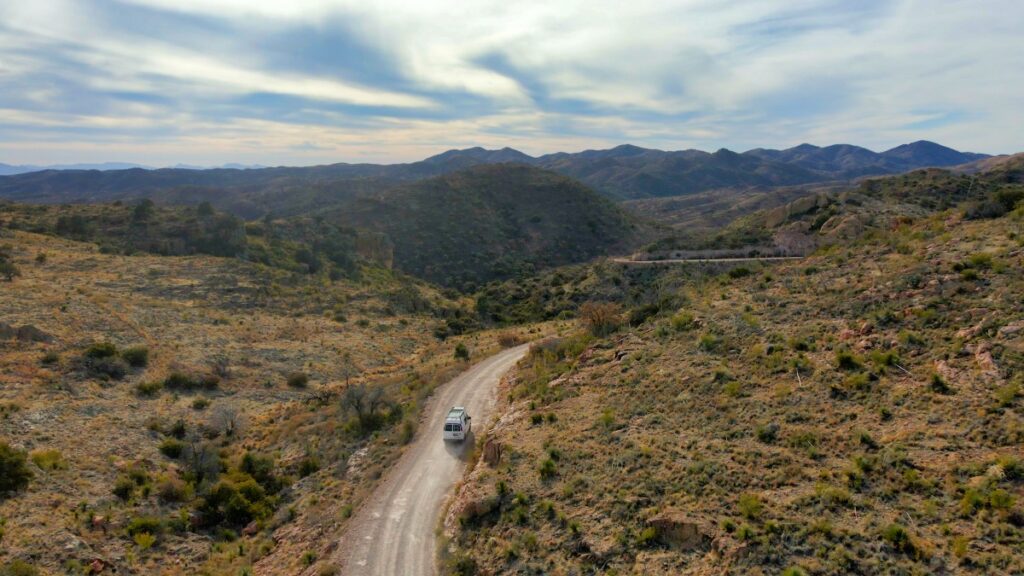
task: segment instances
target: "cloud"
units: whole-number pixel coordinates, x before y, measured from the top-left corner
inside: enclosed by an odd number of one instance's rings
[[[1013,26],[1024,18],[1024,6],[1015,0],[992,0],[983,7],[960,0],[873,0],[855,3],[838,0],[667,0],[526,2],[430,0],[326,1],[302,0],[38,0],[0,4],[0,161],[42,163],[121,159],[153,164],[247,162],[266,164],[413,160],[457,145],[516,146],[533,153],[607,146],[625,142],[664,148],[781,147],[803,142],[848,142],[881,149],[922,137],[977,151],[1006,152],[1024,149],[1019,132],[1007,128],[1024,124],[1018,98],[1024,87],[1024,72],[1014,61],[1024,49],[1024,38]]]

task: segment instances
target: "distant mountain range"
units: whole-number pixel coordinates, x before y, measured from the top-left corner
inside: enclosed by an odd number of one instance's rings
[[[124,170],[138,168],[142,169],[153,170],[153,167],[132,163],[106,162],[104,163],[82,163],[39,166],[35,165],[13,165],[0,163],[0,176],[7,176],[47,170],[97,170],[101,171]],[[248,165],[236,163],[229,163],[218,167],[221,168],[248,169],[265,168],[261,165]],[[178,164],[172,168],[199,170],[209,169],[210,167],[196,165]]]
[[[849,180],[865,176],[900,173],[918,168],[952,166],[986,159],[987,155],[961,152],[924,140],[879,152],[844,144],[822,147],[804,144],[784,150],[756,149],[741,153],[722,149],[712,153],[696,150],[666,151],[623,145],[611,149],[551,154],[533,157],[511,148],[488,150],[480,147],[445,152],[414,163],[385,165],[344,163],[306,167],[192,169],[188,168],[53,169],[0,177],[0,198],[40,203],[99,202],[149,197],[168,203],[206,201],[249,218],[271,211],[290,211],[291,197],[310,207],[321,207],[416,180],[447,174],[477,165],[508,163],[528,164],[577,179],[610,198],[620,200],[680,196],[719,188],[786,186]]]

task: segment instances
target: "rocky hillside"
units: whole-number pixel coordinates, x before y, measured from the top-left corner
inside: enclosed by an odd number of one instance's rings
[[[965,219],[963,207],[906,217],[795,262],[766,267],[751,264],[689,279],[687,269],[667,267],[646,285],[659,292],[661,305],[627,315],[613,303],[582,306],[579,334],[536,345],[506,390],[511,403],[490,438],[492,445],[470,475],[446,518],[448,574],[544,573],[549,574],[861,574],[898,573],[1008,574],[1024,571],[1020,548],[1024,543],[1024,305],[1024,207],[997,217]]]

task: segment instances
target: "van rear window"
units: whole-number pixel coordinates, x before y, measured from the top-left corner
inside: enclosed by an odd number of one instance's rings
[[[455,431],[455,426],[456,425],[448,423],[450,424],[445,424],[444,431],[451,432],[451,431]]]

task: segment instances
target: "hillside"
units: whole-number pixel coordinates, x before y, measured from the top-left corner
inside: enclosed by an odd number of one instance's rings
[[[575,181],[553,173],[523,165],[499,164],[481,166],[397,188],[375,196],[358,199],[351,204],[322,214],[329,222],[384,233],[393,245],[394,267],[413,275],[443,285],[467,290],[491,280],[526,274],[538,269],[583,261],[629,247],[651,236],[651,228],[630,216],[612,203]]]
[[[151,198],[162,203],[196,203],[205,201],[244,218],[257,218],[269,213],[279,216],[297,215],[321,207],[343,203],[355,197],[375,194],[398,184],[445,174],[478,165],[502,163],[526,163],[574,178],[613,199],[632,199],[683,195],[720,188],[754,186],[783,186],[851,179],[861,176],[904,172],[915,168],[963,164],[982,159],[984,155],[960,152],[923,140],[880,153],[847,144],[821,148],[807,144],[784,150],[756,149],[740,154],[724,149],[711,153],[696,150],[664,151],[625,145],[606,150],[588,150],[576,153],[562,152],[534,157],[510,148],[489,151],[480,147],[448,151],[414,163],[385,165],[341,163],[306,167],[188,169],[184,168],[103,170],[46,170],[0,177],[0,199],[38,203],[99,202]]]
[[[450,300],[428,285],[369,268],[360,279],[330,282],[232,258],[104,254],[91,244],[4,228],[0,232],[0,262],[13,264],[19,272],[9,280],[0,275],[0,530],[0,567],[16,559],[48,574],[105,574],[154,575],[251,573],[262,560],[261,574],[292,575],[329,553],[325,549],[415,432],[420,407],[433,388],[468,366],[452,352],[462,343],[472,358],[499,349],[492,332],[442,341],[434,336],[456,315],[470,312],[465,301]],[[376,399],[358,414],[344,398],[350,387]],[[15,483],[12,470],[20,456],[28,484]]]
[[[998,217],[964,220],[965,206],[937,212],[916,204],[923,212],[824,249],[799,262],[719,268],[717,274],[698,267],[659,267],[660,276],[629,284],[637,293],[647,288],[654,306],[630,310],[633,327],[621,325],[614,306],[583,307],[581,333],[536,345],[506,388],[510,405],[488,438],[502,447],[497,465],[478,461],[446,517],[446,573],[647,574],[1006,574],[1023,572],[1024,432],[1024,307],[1024,207]],[[627,285],[628,268],[606,265],[564,278],[580,291],[603,285]],[[593,293],[592,300],[617,300],[615,293]]]

